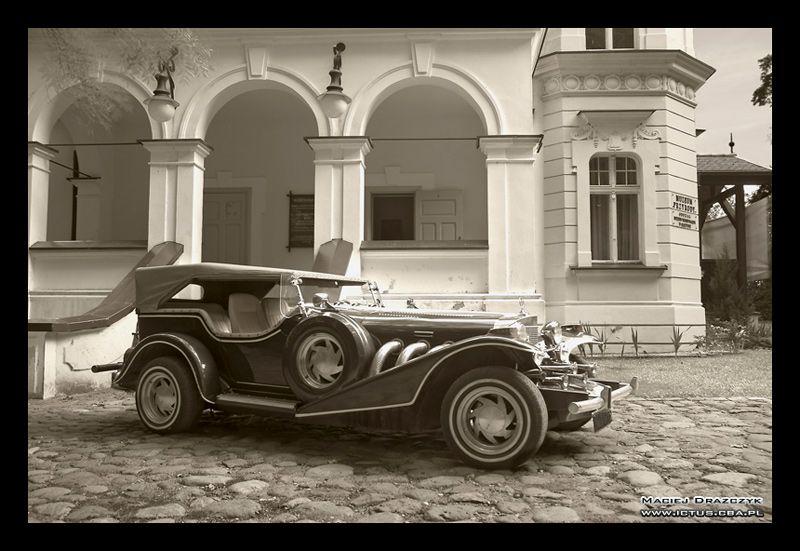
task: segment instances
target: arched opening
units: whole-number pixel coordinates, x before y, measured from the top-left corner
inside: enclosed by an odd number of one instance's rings
[[[486,293],[488,288],[487,173],[485,157],[477,147],[477,137],[486,134],[485,124],[472,105],[456,92],[435,85],[421,84],[399,88],[375,107],[366,127],[366,133],[373,140],[374,150],[366,157],[365,196],[365,240],[361,247],[362,275],[377,281],[388,296],[421,293]]]
[[[118,85],[105,83],[118,102],[117,115],[109,128],[89,119],[76,103],[69,105],[55,122],[49,134],[49,141],[58,151],[57,163],[73,168],[76,157],[80,173],[78,179],[74,178],[72,170],[52,163],[49,184],[47,239],[51,241],[69,240],[112,241],[147,241],[149,182],[148,153],[135,141],[151,138],[151,126],[147,113],[139,101]],[[80,145],[97,143],[102,144],[126,143],[134,145]]]
[[[396,91],[376,107],[367,125],[367,135],[373,139],[374,149],[366,159],[366,211],[365,236],[367,241],[483,241],[487,240],[486,175],[485,157],[476,146],[476,138],[486,132],[482,121],[476,112],[460,95],[437,86],[417,85]]]
[[[317,124],[314,114],[305,103],[287,88],[286,90],[268,89],[247,90],[233,97],[216,112],[209,124],[205,139],[215,149],[205,162],[202,260],[208,262],[224,262],[286,268],[310,269],[313,263],[313,212],[294,209],[291,222],[294,241],[290,248],[290,194],[301,197],[300,203],[309,204],[302,196],[312,196],[310,203],[313,209],[314,177],[314,153],[304,142],[303,137],[317,135]]]

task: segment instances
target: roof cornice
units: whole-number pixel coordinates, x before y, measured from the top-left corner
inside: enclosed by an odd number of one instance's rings
[[[638,73],[666,74],[691,86],[696,90],[715,72],[714,68],[681,50],[586,50],[555,52],[542,56],[537,67],[535,78],[557,75],[574,74],[582,75],[615,73],[619,74]]]

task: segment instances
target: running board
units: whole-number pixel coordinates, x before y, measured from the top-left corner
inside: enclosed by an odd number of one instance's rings
[[[215,406],[223,410],[254,414],[265,414],[269,415],[280,414],[294,416],[296,407],[299,402],[292,400],[286,400],[269,397],[265,397],[229,392],[230,393],[221,394],[216,397]]]

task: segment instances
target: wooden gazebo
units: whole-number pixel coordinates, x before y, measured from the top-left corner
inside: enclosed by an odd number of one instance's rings
[[[697,155],[697,175],[699,208],[699,228],[701,232],[707,215],[714,204],[718,203],[736,230],[737,279],[740,287],[747,283],[747,253],[746,246],[745,185],[766,185],[771,193],[772,177],[772,170],[739,158],[736,154]],[[730,196],[735,198],[734,207],[729,202]]]

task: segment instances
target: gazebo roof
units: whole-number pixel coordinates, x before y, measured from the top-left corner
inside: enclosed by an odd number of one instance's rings
[[[704,154],[702,155],[697,155],[697,173],[704,173],[772,173],[771,169],[756,164],[740,158],[735,154]]]

